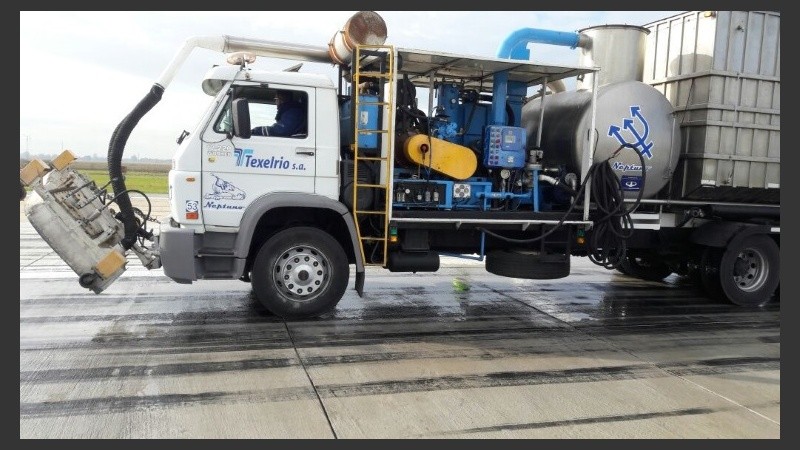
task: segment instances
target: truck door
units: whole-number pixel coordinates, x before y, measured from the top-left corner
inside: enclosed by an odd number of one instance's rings
[[[253,84],[232,87],[224,106],[207,128],[204,134],[202,170],[202,207],[205,226],[238,227],[244,210],[253,201],[263,195],[274,192],[289,192],[314,193],[316,148],[315,135],[315,89],[271,84],[267,85]],[[232,136],[231,103],[233,99],[247,97],[253,135],[248,139]],[[278,113],[276,97],[284,98],[288,93],[294,110],[287,126],[275,126]],[[301,125],[297,125],[297,111],[301,111],[305,118]],[[281,108],[281,116],[285,115],[285,108]]]

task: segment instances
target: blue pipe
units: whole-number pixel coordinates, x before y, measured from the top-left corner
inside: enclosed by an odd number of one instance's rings
[[[538,43],[563,46],[567,46],[574,50],[580,43],[580,34],[575,32],[568,32],[531,28],[523,28],[513,32],[503,41],[498,49],[497,54],[497,58],[504,58],[526,60],[530,58],[530,52],[526,47],[528,43]]]
[[[508,90],[508,73],[505,71],[495,73],[493,80],[492,93],[492,125],[506,125],[505,108]]]
[[[587,44],[582,42],[580,33],[531,28],[522,28],[511,33],[500,45],[497,52],[497,57],[506,59],[529,60],[530,52],[527,48],[527,43],[538,43],[563,46],[567,46],[573,49]],[[507,72],[496,73],[494,79],[492,109],[492,121],[494,125],[505,125],[505,103],[507,95],[507,87],[508,81]]]

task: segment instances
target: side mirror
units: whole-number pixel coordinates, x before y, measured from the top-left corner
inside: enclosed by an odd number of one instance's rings
[[[251,126],[248,100],[245,98],[239,98],[232,101],[232,109],[233,131],[235,136],[245,139],[249,139],[251,136]]]

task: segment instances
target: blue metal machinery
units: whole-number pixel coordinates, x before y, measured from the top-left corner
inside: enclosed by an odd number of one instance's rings
[[[468,209],[487,210],[492,209],[492,200],[509,201],[509,210],[516,209],[525,204],[539,207],[533,199],[538,197],[533,188],[539,182],[527,183],[527,188],[522,185],[522,171],[526,162],[526,130],[520,126],[521,109],[526,87],[521,83],[511,83],[513,95],[506,104],[502,104],[502,124],[491,124],[496,115],[494,104],[481,96],[478,91],[461,89],[456,83],[442,83],[437,86],[437,98],[436,115],[431,120],[431,136],[468,147],[477,153],[481,166],[475,176],[458,182],[427,172],[416,176],[401,167],[395,170],[394,206],[401,208],[440,209],[447,210]]]
[[[487,123],[493,115],[491,103],[479,101],[478,93],[473,91],[461,91],[455,84],[443,84],[438,87],[438,103],[436,117],[431,120],[431,136],[468,147],[478,154],[481,167],[475,176],[462,181],[453,181],[427,171],[416,175],[403,168],[395,169],[395,180],[393,203],[396,208],[442,209],[447,210],[468,209],[489,210],[493,200],[509,201],[508,210],[516,209],[525,204],[538,207],[534,187],[538,182],[525,188],[521,182],[526,161],[526,130],[516,125],[492,125]],[[520,116],[518,112],[514,117],[518,125]]]
[[[379,96],[371,94],[359,94],[359,110],[356,114],[359,121],[361,121],[360,128],[363,129],[376,130],[380,128],[378,123],[379,111],[377,104]],[[342,145],[349,145],[353,144],[354,134],[350,131],[354,128],[352,115],[353,107],[353,99],[349,99],[340,106],[340,127],[341,133],[340,137]],[[378,135],[374,133],[359,134],[357,146],[362,149],[374,150],[378,149]]]
[[[537,212],[542,208],[548,210],[568,205],[571,199],[561,191],[545,184],[540,187],[539,179],[542,168],[534,156],[540,143],[528,143],[526,130],[521,127],[522,107],[527,94],[527,85],[509,80],[506,72],[494,73],[491,95],[460,87],[456,82],[437,83],[436,92],[437,104],[434,117],[429,118],[431,136],[470,148],[478,154],[479,168],[474,176],[462,181],[453,181],[424,170],[415,174],[402,172],[406,169],[396,169],[394,207],[449,210],[459,209],[500,210],[528,209]],[[588,46],[588,38],[578,33],[529,28],[523,28],[510,33],[497,50],[497,58],[530,59],[529,43],[540,43],[574,48]],[[550,168],[548,172],[560,177],[559,168]]]

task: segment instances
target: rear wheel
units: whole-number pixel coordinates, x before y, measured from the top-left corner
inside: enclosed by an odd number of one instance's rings
[[[334,308],[344,294],[349,280],[349,264],[345,253],[340,244],[330,235],[319,229],[311,227],[295,227],[278,232],[264,243],[256,256],[250,277],[257,299],[271,312],[284,318],[300,318],[317,316]]]
[[[751,235],[726,248],[721,257],[719,269],[720,279],[720,285],[725,295],[731,302],[741,306],[760,306],[768,302],[775,292],[780,281],[779,276],[779,249],[777,245],[768,235]]]

